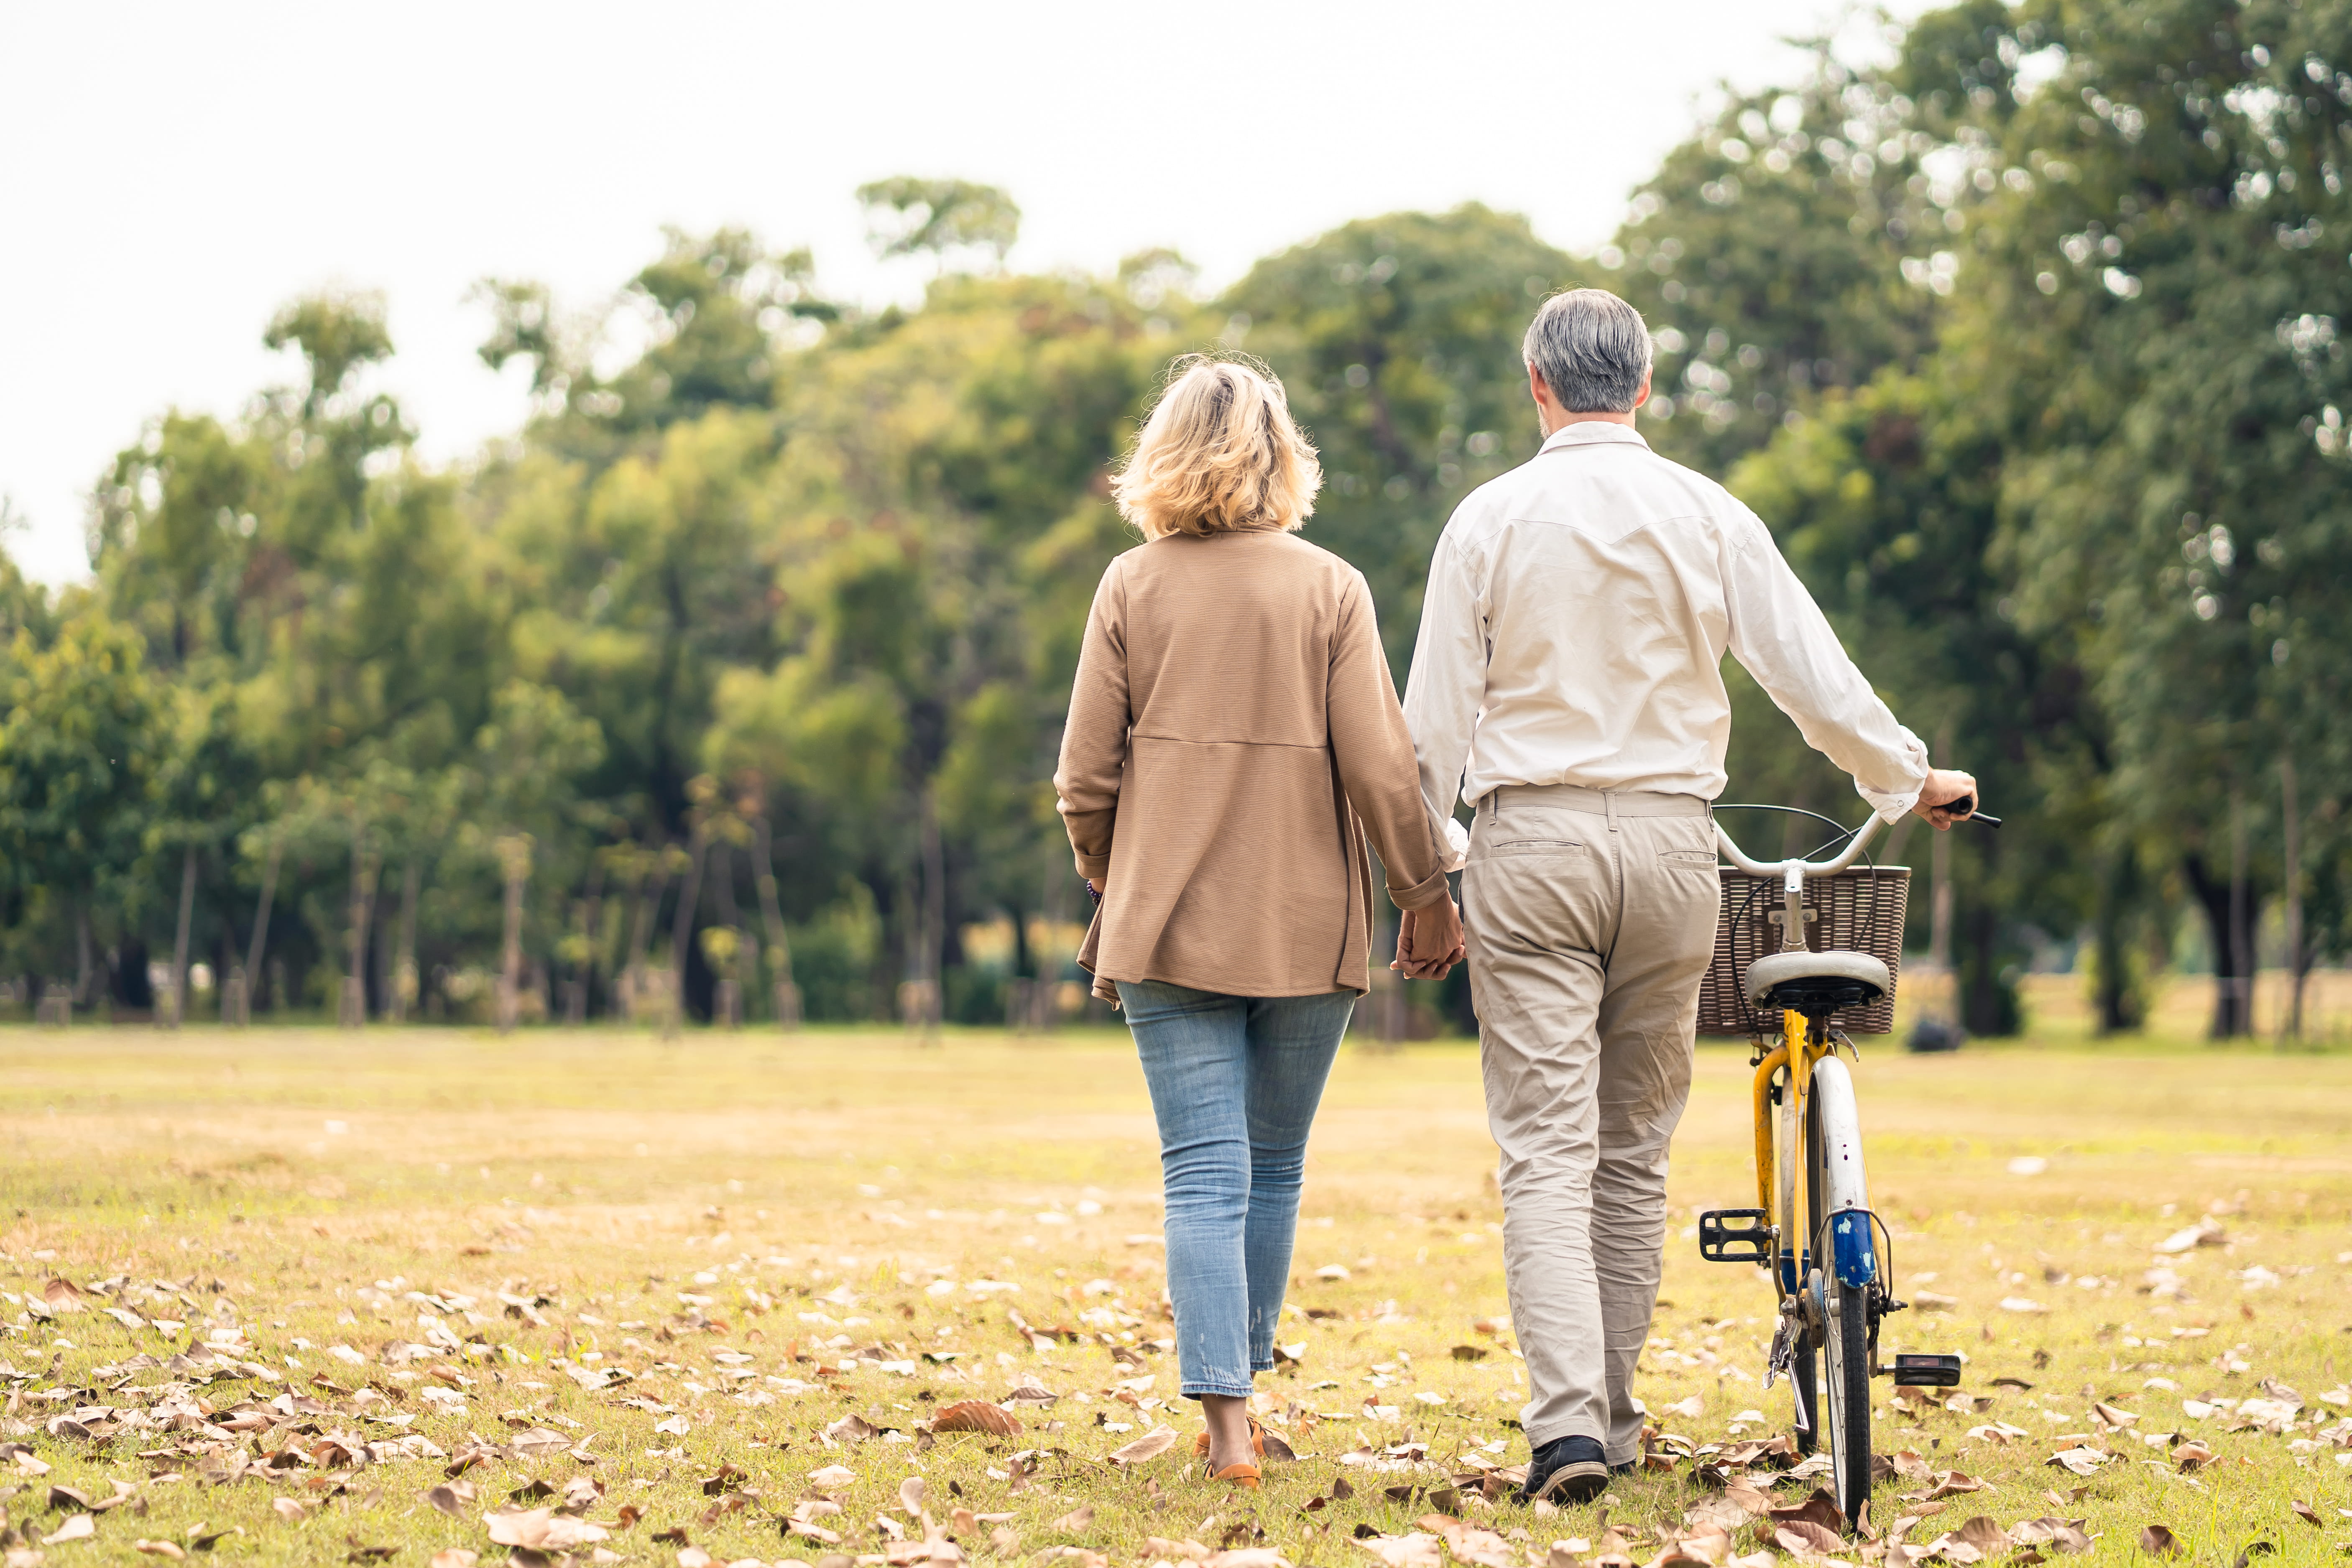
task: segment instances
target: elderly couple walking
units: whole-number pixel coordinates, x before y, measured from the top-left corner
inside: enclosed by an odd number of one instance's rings
[[[1588,1500],[1638,1458],[1642,1424],[1630,1384],[1654,1310],[1664,1226],[1668,1142],[1688,1097],[1698,989],[1713,948],[1720,902],[1709,804],[1723,789],[1730,713],[1719,662],[1727,649],[1884,816],[1916,811],[1941,828],[1973,780],[1937,769],[1858,671],[1754,514],[1715,482],[1652,453],[1633,422],[1649,392],[1652,342],[1638,311],[1608,292],[1580,289],[1543,304],[1522,348],[1543,441],[1537,457],[1467,496],[1436,544],[1404,703],[1397,701],[1364,577],[1297,536],[1322,478],[1277,381],[1254,364],[1199,358],[1181,367],[1153,409],[1113,490],[1147,542],[1113,561],[1094,596],[1055,782],[1078,868],[1099,902],[1079,958],[1131,1026],[1161,1137],[1168,1266],[1183,1394],[1202,1403],[1207,1474],[1254,1488],[1264,1439],[1246,1413],[1255,1373],[1272,1368],[1310,1123],[1357,996],[1369,990],[1368,946],[1376,923],[1367,840],[1403,914],[1394,964],[1406,976],[1438,979],[1467,956],[1502,1199],[1509,1310],[1528,1372],[1526,1500]],[[1466,919],[1448,889],[1459,868]]]

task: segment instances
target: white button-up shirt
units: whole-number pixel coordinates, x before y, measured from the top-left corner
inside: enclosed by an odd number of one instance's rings
[[[1598,790],[1678,793],[1715,799],[1724,788],[1731,710],[1719,664],[1727,649],[1797,725],[1806,741],[1854,777],[1860,794],[1889,821],[1913,807],[1929,766],[1926,749],[1873,691],[1756,515],[1716,482],[1656,455],[1631,426],[1582,420],[1554,432],[1532,460],[1475,489],[1456,509],[1433,553],[1403,710],[1413,736],[1424,799],[1448,841],[1463,842],[1451,813],[1455,795],[1473,805],[1498,785],[1572,784]]]

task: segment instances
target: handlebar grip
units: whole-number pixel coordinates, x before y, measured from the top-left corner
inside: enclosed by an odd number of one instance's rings
[[[1976,822],[1997,830],[2002,826],[2002,819],[1976,812],[1976,798],[1972,795],[1964,795],[1946,804],[1944,807],[1964,820]]]

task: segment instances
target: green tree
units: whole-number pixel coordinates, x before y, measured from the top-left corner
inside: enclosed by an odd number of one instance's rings
[[[2117,780],[2112,799],[2155,864],[2173,867],[2206,918],[2217,977],[2216,1036],[2249,1027],[2254,930],[2265,892],[2281,885],[2283,772],[2293,762],[2340,801],[2343,706],[2352,652],[2336,601],[2352,551],[2342,416],[2352,382],[2336,331],[2352,300],[2336,236],[2347,226],[2347,130],[2352,119],[2352,12],[2340,5],[2182,0],[2152,8],[2105,0],[2051,0],[2007,15],[1990,58],[2041,79],[2011,91],[2014,112],[1966,116],[1954,138],[1989,189],[1945,349],[2003,429],[2007,556],[2024,626],[2079,638],[2095,697],[2114,718]],[[2337,863],[2327,827],[2319,837],[2305,876]]]
[[[1798,87],[1730,95],[1713,121],[1668,155],[1635,194],[1628,221],[1597,255],[1601,282],[1642,310],[1656,340],[1655,400],[1643,429],[1660,451],[1718,478],[1829,389],[1859,389],[1889,366],[1911,368],[1934,346],[1936,302],[1954,288],[1961,207],[1973,187],[1939,185],[1924,159],[1944,143],[1919,125],[1916,100],[1885,76],[1846,67],[1823,44],[1814,46],[1810,74]]]
[[[1517,346],[1536,306],[1549,294],[1591,279],[1591,271],[1535,237],[1524,219],[1472,204],[1444,214],[1402,213],[1352,223],[1260,262],[1223,298],[1227,338],[1262,357],[1284,380],[1294,411],[1320,449],[1327,483],[1306,536],[1345,557],[1366,574],[1381,614],[1386,646],[1401,687],[1418,625],[1421,588],[1437,537],[1454,506],[1476,485],[1532,456],[1540,441]]]
[[[994,268],[1002,268],[1004,257],[1017,237],[1021,212],[1009,195],[998,187],[960,180],[897,176],[860,186],[856,196],[867,214],[870,243],[881,258],[930,255],[942,268],[955,253],[976,251],[988,255]]]
[[[53,644],[42,648],[21,628],[9,652],[5,714],[0,717],[0,858],[21,892],[42,893],[73,935],[76,999],[86,1005],[92,995],[92,916],[136,919],[145,892],[137,877],[163,724],[158,698],[136,633],[91,608],[63,624]],[[40,960],[52,965],[62,956],[50,950]]]

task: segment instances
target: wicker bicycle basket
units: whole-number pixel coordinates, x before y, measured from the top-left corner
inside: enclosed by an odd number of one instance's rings
[[[1702,984],[1696,1034],[1703,1037],[1746,1037],[1778,1028],[1778,1017],[1764,1018],[1746,1002],[1741,981],[1749,964],[1783,948],[1784,895],[1780,879],[1721,867],[1722,906],[1713,960]],[[1804,885],[1806,944],[1816,951],[1860,951],[1880,958],[1898,983],[1910,870],[1903,866],[1848,869],[1825,878],[1808,878]],[[1833,1014],[1831,1023],[1852,1035],[1884,1035],[1893,1032],[1894,990],[1875,1002]]]

